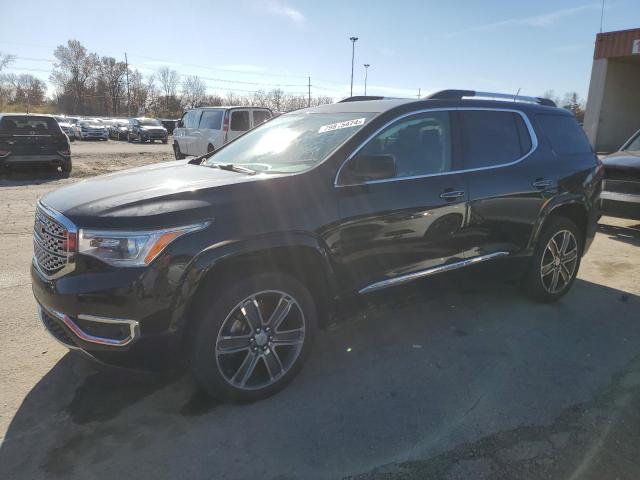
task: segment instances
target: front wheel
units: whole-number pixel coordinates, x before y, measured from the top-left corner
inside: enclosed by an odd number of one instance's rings
[[[176,160],[181,160],[185,158],[185,155],[181,153],[180,147],[178,143],[174,143],[173,145],[174,155]]]
[[[316,326],[316,308],[309,290],[299,281],[290,275],[278,273],[269,273],[246,277],[223,288],[214,296],[215,300],[208,304],[203,303],[198,310],[200,324],[195,332],[192,360],[192,371],[199,385],[211,395],[223,401],[238,402],[250,402],[268,397],[280,390],[299,372],[309,351]],[[210,295],[202,300],[208,301]]]
[[[550,219],[544,227],[536,246],[529,270],[524,279],[523,285],[527,294],[537,301],[550,302],[558,300],[568,292],[576,278],[580,263],[582,252],[583,238],[574,222],[564,217],[555,217]]]

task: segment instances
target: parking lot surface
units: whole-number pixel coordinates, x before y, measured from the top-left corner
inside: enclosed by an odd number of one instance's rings
[[[284,391],[266,400],[243,406],[217,404],[200,393],[188,376],[179,372],[159,376],[109,369],[91,364],[57,344],[38,323],[30,286],[31,228],[36,201],[43,193],[90,175],[172,158],[170,145],[135,145],[113,142],[73,143],[72,150],[76,170],[69,180],[24,171],[0,178],[0,234],[5,239],[0,271],[0,440],[0,479],[89,478],[291,479],[295,478],[424,479],[543,478],[640,479],[640,222],[604,218],[571,292],[557,304],[545,305],[530,302],[513,286],[494,277],[489,283],[475,273],[451,275],[375,295],[345,309],[337,324],[317,336],[315,347],[304,370]]]

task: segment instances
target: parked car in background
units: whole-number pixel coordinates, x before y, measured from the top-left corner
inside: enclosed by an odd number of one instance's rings
[[[44,195],[37,207],[32,285],[42,321],[51,334],[70,348],[82,350],[101,361],[128,366],[189,365],[197,381],[210,394],[226,401],[252,401],[274,394],[296,375],[310,350],[316,327],[330,325],[336,300],[370,293],[457,269],[493,263],[521,279],[525,292],[539,302],[557,301],[572,288],[581,260],[595,236],[603,168],[574,116],[545,99],[519,96],[448,90],[424,100],[380,100],[330,104],[284,114],[234,140],[206,158],[157,164],[86,180]],[[251,126],[251,110],[197,109],[197,115],[240,114],[244,126]],[[69,239],[51,252],[40,238],[52,235]],[[479,100],[476,96],[505,100]]]
[[[128,138],[128,129],[129,123],[128,119],[115,119],[112,126],[109,130],[109,137],[115,139],[120,140],[124,140]]]
[[[99,140],[108,140],[108,130],[101,120],[95,119],[82,119],[74,126],[73,130],[76,139],[83,140],[88,140],[92,139]]]
[[[272,118],[272,112],[269,108],[246,107],[204,107],[188,110],[178,122],[174,131],[174,140],[173,147],[176,160],[188,155],[200,155],[219,149],[225,144],[254,127]]]
[[[169,135],[172,135],[175,129],[176,125],[178,121],[177,119],[159,119],[163,127],[166,128]]]
[[[72,169],[69,139],[53,116],[28,114],[0,114],[0,167],[23,166],[52,166],[60,170],[64,176],[68,176]]]
[[[605,171],[605,179],[603,184],[602,201],[603,214],[617,217],[640,220],[640,129],[622,146],[619,151],[602,159]]]
[[[74,117],[58,116],[54,116],[54,117],[58,123],[62,130],[68,137],[70,141],[75,141],[75,136],[73,128],[76,123],[78,122],[78,118]]]
[[[162,125],[159,120],[151,118],[139,117],[141,118],[131,118],[128,122],[128,131],[127,138],[129,142],[137,141],[139,143],[143,143],[148,141],[153,142],[159,140],[166,144],[168,140],[168,132]]]

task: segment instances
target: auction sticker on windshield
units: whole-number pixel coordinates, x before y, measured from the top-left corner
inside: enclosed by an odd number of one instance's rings
[[[365,118],[358,118],[360,119],[355,119],[321,126],[318,131],[318,133],[322,133],[336,130],[346,128],[363,125],[365,122]]]

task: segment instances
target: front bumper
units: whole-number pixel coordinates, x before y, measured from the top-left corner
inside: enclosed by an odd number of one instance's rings
[[[108,139],[109,136],[107,132],[101,133],[85,132],[81,132],[79,136],[83,139]]]
[[[31,270],[33,292],[38,305],[40,321],[52,336],[69,349],[79,350],[102,363],[133,369],[156,370],[170,367],[178,347],[177,336],[168,332],[169,308],[156,300],[141,298],[146,296],[135,283],[141,277],[139,269],[119,269],[115,274],[73,273],[54,280],[46,279],[33,263]]]
[[[613,180],[607,179],[604,183],[603,190],[600,195],[601,203],[601,209],[603,214],[615,217],[640,220],[640,181],[618,180]]]

